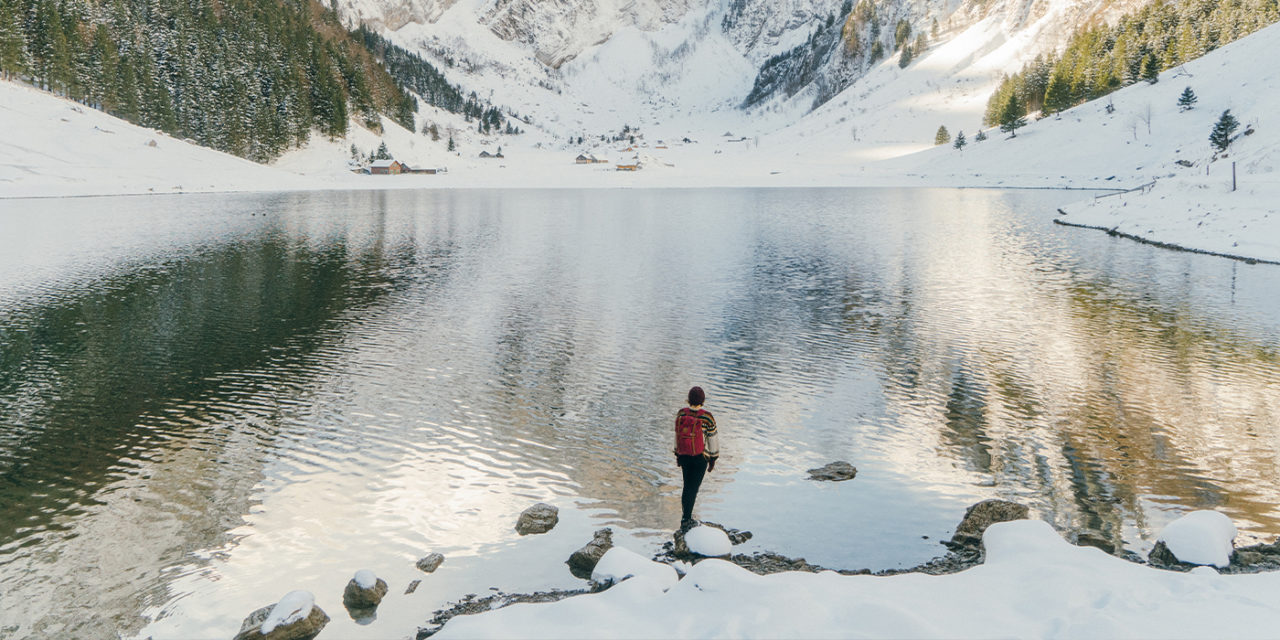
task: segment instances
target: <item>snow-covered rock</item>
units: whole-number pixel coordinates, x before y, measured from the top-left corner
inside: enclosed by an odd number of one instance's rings
[[[269,637],[272,640],[308,640],[315,637],[331,619],[315,603],[315,597],[310,591],[296,590],[288,593],[276,604],[263,607],[253,612],[244,621],[240,631],[233,640],[263,640]]]
[[[714,527],[704,526],[699,526],[691,529],[685,535],[685,541],[690,551],[695,554],[708,557],[720,557],[729,555],[731,551],[731,542],[729,536],[722,530]]]
[[[369,570],[361,570],[356,572],[354,576],[346,585],[343,596],[344,605],[351,609],[364,609],[378,606],[389,590],[388,584]]]
[[[1236,527],[1226,515],[1216,511],[1198,510],[1186,514],[1165,526],[1158,538],[1179,562],[1197,565],[1212,565],[1218,567],[1229,566],[1234,540],[1238,532]]]
[[[610,584],[633,578],[651,582],[663,591],[678,583],[679,577],[675,569],[669,565],[655,562],[628,549],[616,546],[609,549],[596,565],[591,575],[591,580],[599,584]]]

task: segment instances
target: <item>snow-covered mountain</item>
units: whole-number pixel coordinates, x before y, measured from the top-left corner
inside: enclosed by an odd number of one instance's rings
[[[1001,74],[1015,71],[1037,54],[1058,49],[1078,26],[1111,20],[1148,0],[743,0],[348,0],[333,0],[346,23],[379,27],[393,41],[438,63],[464,89],[532,117],[537,126],[554,137],[595,136],[626,126],[667,125],[673,134],[688,130],[705,136],[726,128],[754,136],[796,124],[813,110],[845,92],[867,93],[855,86],[895,53],[895,31],[900,22],[909,25],[912,39],[923,34],[931,49],[963,37],[966,50],[947,72],[983,79],[965,84],[974,104],[988,95]],[[765,62],[787,57],[786,65],[775,65],[771,79]],[[884,54],[869,54],[878,39]],[[920,141],[912,131],[901,142]],[[750,108],[742,109],[750,94]]]

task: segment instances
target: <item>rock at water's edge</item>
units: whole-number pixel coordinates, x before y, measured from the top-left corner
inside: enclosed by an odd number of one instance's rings
[[[807,470],[811,480],[822,481],[832,481],[832,482],[849,480],[855,478],[858,470],[851,464],[845,461],[836,461],[821,467]]]
[[[515,528],[520,535],[539,534],[549,531],[558,523],[558,508],[545,503],[537,503],[521,513]]]
[[[418,560],[415,566],[420,570],[427,573],[432,573],[441,565],[445,558],[442,554],[434,552]]]
[[[567,561],[571,573],[576,577],[589,580],[592,572],[599,561],[608,550],[613,546],[611,528],[605,528],[595,532],[591,541],[571,555]]]
[[[708,526],[699,526],[688,531],[685,536],[686,547],[694,554],[706,557],[726,557],[730,555],[732,544],[728,536],[723,530]]]
[[[328,623],[330,619],[319,606],[313,606],[308,616],[301,620],[275,628],[269,635],[264,635],[261,631],[262,623],[267,619],[275,605],[266,606],[254,611],[243,621],[241,631],[235,636],[233,640],[311,640],[317,636]]]
[[[690,551],[685,535],[691,530],[699,526],[711,527],[723,531],[728,537],[731,544],[735,546],[743,543],[752,538],[753,534],[749,531],[739,530],[726,527],[717,523],[707,521],[701,522],[694,522],[689,524],[688,528],[683,527],[674,533],[673,540],[669,545],[669,549],[663,553],[669,553],[671,559],[684,560],[696,560],[705,557]]]
[[[990,525],[1000,522],[1027,519],[1029,515],[1029,510],[1027,506],[1007,501],[995,499],[991,499],[977,503],[969,508],[950,541],[949,546],[980,546],[983,534]]]
[[[1081,531],[1075,535],[1075,544],[1078,546],[1090,546],[1101,550],[1114,556],[1117,548],[1114,542],[1101,533],[1090,531]]]

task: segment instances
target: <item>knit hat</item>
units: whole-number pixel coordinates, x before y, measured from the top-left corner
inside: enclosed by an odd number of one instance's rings
[[[690,406],[695,406],[702,405],[705,400],[705,394],[702,388],[698,386],[693,386],[688,393],[688,401]]]

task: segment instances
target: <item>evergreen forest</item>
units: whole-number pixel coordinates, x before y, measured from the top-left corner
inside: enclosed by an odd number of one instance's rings
[[[0,69],[6,77],[22,77],[37,86],[140,125],[257,161],[266,161],[307,140],[313,128],[333,137],[346,133],[349,112],[355,114],[377,129],[379,112],[412,129],[416,102],[382,67],[372,54],[350,36],[333,12],[310,0],[0,0]]]
[[[468,122],[477,121],[477,129],[483,133],[520,133],[519,129],[511,125],[498,108],[482,102],[474,92],[464,98],[461,89],[453,85],[431,64],[418,55],[400,47],[361,25],[352,33],[365,47],[381,60],[390,74],[404,87],[420,96],[424,102],[450,112],[464,115]]]
[[[1044,116],[1051,115],[1140,81],[1156,82],[1161,71],[1171,69],[1280,20],[1276,0],[1159,0],[1123,17],[1115,26],[1093,26],[1076,32],[1061,55],[1039,56],[1019,72],[1007,77],[989,100],[983,123],[993,127],[1011,121],[1018,115],[1041,111]]]

